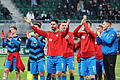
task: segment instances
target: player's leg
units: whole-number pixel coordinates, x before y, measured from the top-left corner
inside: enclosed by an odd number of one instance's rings
[[[47,75],[46,80],[51,80],[51,73],[47,73]]]
[[[103,60],[101,60],[102,69],[102,73],[104,76],[104,80],[107,80],[107,77],[105,73],[103,62]]]
[[[74,80],[74,57],[68,57],[67,62],[67,63],[69,70],[70,76],[70,80]]]
[[[66,72],[62,72],[62,80],[66,80]]]
[[[38,80],[38,74],[33,74],[34,79],[32,80]]]
[[[31,62],[30,64],[30,68],[31,74],[33,74],[34,79],[32,80],[38,80],[38,73],[37,62]]]
[[[33,76],[30,71],[30,62],[28,58],[27,70],[27,80],[32,80],[33,78]]]
[[[96,80],[97,80],[98,77],[98,80],[102,80],[102,69],[101,60],[96,60],[96,74],[97,72]]]
[[[10,60],[6,59],[5,66],[5,70],[3,76],[3,80],[7,80],[8,76],[9,70],[11,67]]]
[[[5,68],[4,74],[3,75],[3,79],[1,80],[7,80],[9,71],[9,68]]]
[[[21,80],[21,77],[20,72],[21,71],[17,70],[16,71],[17,80]]]
[[[47,73],[50,73],[51,75],[52,80],[56,80],[56,69],[54,63],[55,62],[53,58],[53,57],[48,56],[47,59]],[[51,80],[50,78],[49,80]]]
[[[80,70],[81,66],[81,62],[79,62],[78,65],[78,71],[80,79],[78,80],[84,80],[84,78],[85,77],[81,76],[81,71]]]
[[[17,80],[20,80],[21,78],[20,72],[18,68],[15,66],[16,62],[16,58],[14,56],[13,59],[13,70],[17,71],[16,72]]]
[[[67,69],[66,58],[63,58],[63,63],[64,61],[63,67],[62,76],[62,80],[66,80],[66,73]]]
[[[86,63],[87,65],[87,60],[85,60],[85,59],[81,57],[80,60],[81,58],[80,70],[80,74],[81,78],[79,79],[83,80],[83,76],[82,78],[83,75],[84,77],[87,76],[88,72],[87,71],[87,67]]]
[[[91,57],[87,59],[88,64],[88,68],[90,77],[90,80],[95,80],[96,70],[96,61],[95,56]]]
[[[44,71],[45,73],[45,61],[44,60],[39,62],[38,63],[38,69],[40,77],[40,80],[45,80]]]
[[[56,57],[56,58],[55,62],[56,61],[55,65],[56,63],[56,67],[57,73],[56,71],[57,79],[58,80],[62,80],[61,77],[62,77],[62,73],[63,69],[64,61],[62,57]]]

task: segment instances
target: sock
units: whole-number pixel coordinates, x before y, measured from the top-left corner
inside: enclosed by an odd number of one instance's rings
[[[45,76],[40,76],[40,80],[45,80]]]
[[[61,80],[61,77],[57,77],[57,80]]]
[[[84,78],[80,78],[80,80],[84,80]]]
[[[74,80],[74,76],[70,76],[70,80]]]
[[[62,76],[62,80],[66,80],[66,76]]]
[[[51,74],[49,73],[48,72],[46,80],[51,80]]]
[[[34,80],[38,80],[38,76],[37,78],[34,78]]]
[[[56,80],[56,78],[52,78],[52,80]]]
[[[6,79],[1,79],[4,80],[8,80]]]

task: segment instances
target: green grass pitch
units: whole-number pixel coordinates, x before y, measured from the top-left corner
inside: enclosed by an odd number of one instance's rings
[[[26,69],[25,70],[24,74],[22,71],[21,74],[21,80],[27,80],[27,66],[28,56],[23,56],[21,57]],[[116,69],[116,80],[120,80],[120,55],[117,56]],[[4,71],[4,66],[3,66],[5,59],[5,57],[0,57],[0,80],[2,80],[2,78]],[[75,71],[74,69],[75,80],[79,80],[78,69],[78,64],[75,56]],[[9,72],[8,79],[9,80],[16,80],[16,74],[14,70],[13,72]],[[67,80],[69,80],[69,72],[67,72]],[[45,77],[46,75],[46,70],[45,72]]]

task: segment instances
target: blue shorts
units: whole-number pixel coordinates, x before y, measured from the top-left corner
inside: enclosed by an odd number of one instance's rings
[[[45,61],[41,61],[37,62],[30,62],[30,68],[31,74],[39,74],[39,72],[45,72]]]
[[[81,63],[82,62],[78,63],[78,72],[80,76],[81,74],[81,70],[80,72],[81,67]]]
[[[13,56],[13,65],[11,65],[11,61],[7,59],[6,58],[5,68],[10,68],[8,69],[14,68],[12,69],[18,71],[19,69],[15,66],[16,60],[15,56],[14,58]]]
[[[56,71],[63,71],[63,57],[61,56],[51,57],[53,56],[48,56],[47,59],[47,73],[56,73]]]
[[[73,57],[63,58],[64,62],[63,72],[66,72],[67,70],[67,65],[69,70],[71,69],[74,69],[74,55]]]
[[[97,74],[100,74],[105,71],[104,70],[103,60],[96,60],[96,68]]]
[[[94,55],[93,57],[87,58],[81,58],[81,67],[80,72],[81,70],[81,76],[94,75],[96,75],[96,60]]]

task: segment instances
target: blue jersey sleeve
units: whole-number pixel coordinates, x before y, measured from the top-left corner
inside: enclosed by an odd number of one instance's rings
[[[115,39],[117,35],[117,33],[113,31],[111,33],[106,36],[101,35],[100,39],[106,43],[107,44],[111,44]]]
[[[28,39],[25,46],[27,47],[25,48],[29,48],[31,43],[31,41],[32,40]]]
[[[96,40],[96,41],[98,45],[102,44],[102,41],[97,35]]]
[[[4,39],[2,39],[2,46],[4,49],[7,45],[7,41],[4,41]]]

